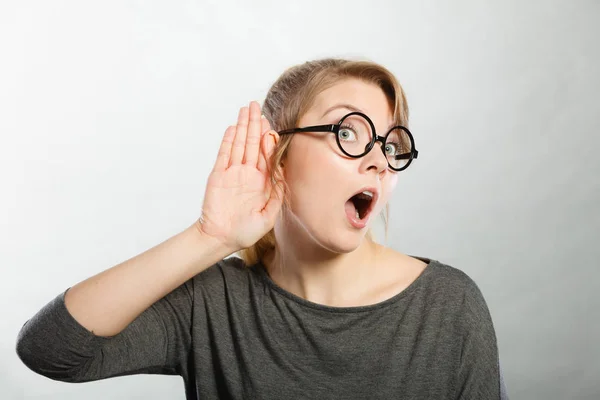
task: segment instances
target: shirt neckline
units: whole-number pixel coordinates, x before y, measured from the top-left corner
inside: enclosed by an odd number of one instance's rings
[[[284,289],[274,282],[269,275],[263,263],[259,260],[254,267],[260,276],[267,285],[279,294],[296,303],[302,306],[322,311],[337,313],[353,313],[370,311],[381,308],[394,303],[418,289],[426,279],[435,269],[439,265],[439,261],[423,257],[415,256],[410,256],[427,263],[427,265],[419,275],[404,289],[390,298],[381,301],[370,305],[341,307],[331,306],[313,302],[296,295]]]

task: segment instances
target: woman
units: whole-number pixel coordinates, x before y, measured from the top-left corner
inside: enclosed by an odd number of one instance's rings
[[[67,382],[83,382],[130,374],[177,374],[183,377],[188,399],[228,398],[243,399],[394,399],[499,399],[503,394],[495,333],[486,303],[476,284],[461,271],[432,259],[408,256],[375,243],[369,230],[370,221],[386,207],[400,174],[418,157],[413,138],[408,129],[408,108],[402,88],[387,69],[372,62],[324,59],[290,68],[270,87],[262,111],[256,101],[240,110],[236,125],[227,128],[206,188],[201,217],[187,229],[146,252],[73,286],[50,302],[23,326],[17,342],[17,353],[29,368],[50,378]],[[239,251],[241,257],[226,257]]]

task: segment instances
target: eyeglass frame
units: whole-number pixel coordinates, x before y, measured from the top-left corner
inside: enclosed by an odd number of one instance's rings
[[[339,148],[346,156],[353,158],[361,158],[368,154],[373,148],[378,141],[382,143],[381,149],[386,159],[389,168],[397,172],[403,171],[412,163],[413,159],[418,158],[418,150],[416,149],[413,136],[409,129],[401,125],[395,126],[389,129],[387,133],[383,136],[379,136],[376,132],[374,125],[370,118],[362,112],[354,111],[343,116],[337,124],[332,124],[311,126],[300,128],[295,128],[283,130],[278,132],[279,135],[307,132],[328,132],[335,133],[336,141]],[[358,115],[362,117],[368,122],[373,133],[373,136],[364,153],[360,155],[353,155],[346,152],[340,142],[339,134],[343,121],[353,115]],[[408,163],[403,167],[399,169],[392,167],[387,159],[389,157],[385,152],[385,144],[390,133],[396,129],[400,129],[407,133],[411,144],[411,149],[409,153],[404,153],[395,156],[395,160],[408,159]]]

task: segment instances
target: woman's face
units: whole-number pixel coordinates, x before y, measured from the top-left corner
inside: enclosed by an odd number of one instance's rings
[[[351,158],[343,154],[337,145],[335,133],[296,133],[290,145],[283,167],[286,181],[290,189],[290,209],[285,217],[292,219],[293,225],[303,228],[312,239],[328,250],[338,253],[350,252],[359,246],[373,219],[380,213],[387,202],[397,182],[398,173],[388,168],[387,161],[381,149],[382,144],[378,142],[368,154],[361,158]],[[392,110],[384,93],[378,86],[356,79],[347,79],[320,93],[306,114],[300,120],[299,127],[338,123],[343,116],[353,111],[361,111],[371,119],[378,135],[383,136],[393,125]],[[362,206],[349,199],[363,190],[370,190],[374,196],[366,216],[357,219],[356,210]]]

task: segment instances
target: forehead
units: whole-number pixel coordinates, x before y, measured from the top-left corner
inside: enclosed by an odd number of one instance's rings
[[[353,108],[366,114],[371,118],[376,125],[383,126],[387,126],[392,122],[393,113],[388,99],[382,89],[375,84],[356,79],[348,79],[338,83],[318,94],[315,99],[307,114],[312,120],[325,118],[327,116],[333,116],[340,117],[351,111],[355,111]]]

